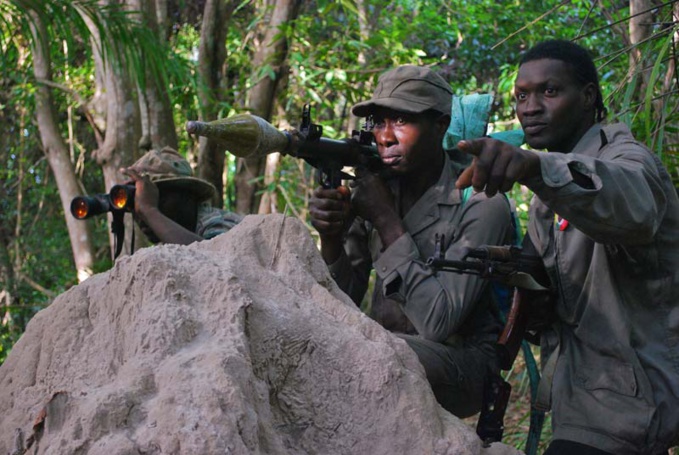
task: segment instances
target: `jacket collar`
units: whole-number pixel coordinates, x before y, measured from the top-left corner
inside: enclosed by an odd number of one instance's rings
[[[601,139],[602,126],[600,123],[596,123],[582,136],[571,152],[571,153],[592,156],[596,156],[602,145],[602,137]]]
[[[404,217],[403,222],[405,228],[412,236],[426,228],[440,219],[443,206],[452,206],[461,204],[461,192],[455,188],[455,182],[457,177],[453,171],[453,164],[447,153],[444,152],[444,162],[442,171],[438,181],[428,189]],[[398,199],[398,184],[396,184],[394,193]]]
[[[576,145],[571,153],[596,157],[599,155],[599,151],[605,146],[622,138],[626,138],[630,140],[634,140],[629,129],[625,123],[619,123],[608,125],[604,125],[600,123],[596,123],[586,132]]]

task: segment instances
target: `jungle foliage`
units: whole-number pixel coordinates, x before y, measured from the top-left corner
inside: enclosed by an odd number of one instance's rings
[[[658,152],[679,184],[677,76],[675,71],[677,26],[675,2],[649,3],[650,20],[648,37],[641,43],[631,44],[629,34],[630,8],[628,2],[579,0],[565,2],[532,0],[504,2],[474,1],[303,1],[297,17],[278,30],[289,40],[283,72],[265,63],[254,68],[252,56],[260,42],[272,4],[251,1],[227,2],[233,10],[228,25],[224,79],[220,82],[219,118],[248,110],[248,93],[260,79],[284,74],[276,92],[272,122],[281,128],[298,125],[303,104],[310,103],[315,120],[323,125],[326,136],[341,137],[358,126],[348,113],[352,104],[368,96],[379,74],[392,66],[406,63],[435,66],[450,82],[457,93],[488,92],[495,95],[491,129],[517,128],[512,109],[511,88],[520,52],[546,37],[573,39],[592,50],[600,70],[610,120],[622,120],[631,125],[637,137]],[[0,361],[35,310],[49,304],[51,298],[76,283],[66,229],[52,172],[46,161],[35,114],[35,92],[41,83],[32,74],[31,10],[50,18],[47,38],[52,59],[54,109],[84,193],[106,192],[99,164],[92,158],[104,125],[93,119],[92,104],[98,98],[93,50],[90,41],[93,29],[103,37],[100,52],[144,83],[141,74],[150,69],[169,94],[180,151],[195,163],[196,139],[182,131],[186,120],[199,118],[197,59],[203,2],[167,1],[166,42],[149,33],[129,11],[113,3],[104,6],[92,0],[0,0],[0,159],[0,262],[2,317]],[[276,208],[306,219],[306,203],[313,183],[309,166],[285,157],[275,171],[275,178],[259,191],[272,191]],[[96,271],[107,269],[111,264],[106,223],[101,219],[93,220]],[[227,154],[225,208],[234,207],[236,196],[233,185],[236,160]],[[630,54],[633,49],[641,51],[641,66],[630,68]],[[525,209],[525,193],[518,187],[514,193],[521,211]]]
[[[610,120],[628,122],[636,136],[661,157],[679,186],[679,76],[676,71],[679,9],[674,1],[631,2],[647,5],[631,13],[629,0],[516,0],[501,2],[486,0],[331,0],[299,1],[292,19],[280,25],[275,38],[285,38],[283,64],[273,58],[255,66],[253,57],[262,44],[267,27],[279,1],[218,0],[229,11],[225,43],[225,60],[218,70],[222,73],[214,100],[218,118],[248,111],[252,91],[266,78],[277,81],[270,121],[281,129],[298,125],[303,105],[310,102],[315,122],[323,124],[325,135],[339,139],[360,125],[350,115],[350,105],[369,96],[380,72],[402,63],[436,66],[458,94],[487,91],[495,96],[490,127],[499,130],[518,128],[512,108],[512,87],[517,61],[524,50],[546,38],[572,39],[592,50],[598,66]],[[97,83],[97,54],[113,63],[113,67],[132,78],[141,94],[153,83],[168,95],[179,149],[194,165],[197,161],[198,140],[183,131],[185,121],[200,118],[203,108],[197,94],[204,83],[199,76],[198,57],[204,8],[210,1],[167,0],[105,1],[83,0],[0,0],[0,295],[0,364],[33,315],[77,282],[63,205],[39,130],[36,93],[47,84],[52,88],[52,108],[83,194],[106,192],[102,163],[95,158],[107,126],[104,110],[98,108],[107,95]],[[271,197],[270,211],[286,212],[308,222],[307,203],[314,185],[312,168],[301,162],[283,156],[266,180],[263,174],[250,183],[257,185],[259,198],[266,193]],[[108,269],[112,265],[107,221],[102,217],[90,221],[94,273]],[[33,73],[36,19],[46,23],[45,41],[51,57],[52,81],[39,80]],[[227,153],[224,174],[224,207],[235,208],[237,160]],[[155,33],[133,10],[152,6],[160,19]],[[525,222],[529,193],[518,185],[511,193]],[[638,41],[629,27],[642,27],[645,33]],[[138,156],[141,150],[132,150],[129,156]]]

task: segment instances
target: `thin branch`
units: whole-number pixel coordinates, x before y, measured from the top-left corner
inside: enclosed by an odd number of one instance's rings
[[[18,273],[18,278],[22,281],[26,282],[28,285],[49,297],[49,298],[53,298],[57,295],[48,289],[47,289],[38,283],[32,280],[32,279],[21,272]]]
[[[616,33],[620,36],[623,42],[626,46],[631,44],[631,39],[628,32],[627,28],[620,23],[615,21],[613,16],[603,4],[603,0],[597,0],[598,5],[599,4],[601,12],[604,17],[609,23],[608,27],[609,27]]]
[[[304,223],[305,223],[305,221],[298,211],[296,210],[292,201],[287,193],[287,192],[283,186],[279,184],[275,185],[285,200],[286,202],[286,210],[289,208],[298,219]]]
[[[603,59],[607,57],[613,56],[608,60],[603,63],[599,68],[603,68],[622,55],[627,53],[634,48],[640,45],[658,38],[660,38],[669,33],[674,31],[671,29],[668,29],[661,31],[654,34],[645,39],[624,48],[616,52],[611,53],[598,58],[594,59],[595,62]]]
[[[62,84],[52,81],[40,78],[36,78],[36,82],[65,92],[72,96],[78,105],[82,110],[88,122],[94,130],[95,138],[99,148],[103,146],[104,139],[100,130],[96,124],[93,116],[87,107],[87,104],[83,97],[76,91]]]
[[[672,50],[674,66],[673,70],[674,70],[676,80],[677,84],[677,87],[679,87],[679,72],[677,69],[677,50],[676,48],[677,34],[676,32],[672,38]],[[672,17],[675,23],[679,22],[679,18],[673,9],[672,13]]]
[[[33,232],[36,225],[39,220],[42,219],[42,209],[44,208],[44,204],[46,196],[46,192],[42,191],[38,205],[38,209],[36,212],[32,222],[30,226],[27,230],[25,235],[30,236]],[[42,183],[45,188],[46,188],[49,181],[50,169],[48,165],[45,172],[45,176]],[[43,155],[37,162],[33,164],[33,167],[37,167],[40,162],[47,158]]]
[[[628,74],[625,79],[620,82],[605,98],[605,102],[612,98],[622,89],[627,86],[630,80],[637,76],[641,75],[645,72],[653,69],[656,64],[650,64],[642,68],[638,68],[633,72]],[[668,57],[659,63],[670,63],[676,60],[672,57]],[[663,88],[663,93],[669,90],[669,88]],[[679,83],[677,85],[679,88]]]
[[[647,101],[645,100],[634,104],[630,103],[627,109],[616,113],[617,117],[621,116],[638,108],[644,105]],[[652,98],[649,101],[655,101],[668,96],[679,92],[679,88],[666,92]]]
[[[569,0],[563,0],[562,2],[529,23],[512,33],[492,47],[491,50],[493,50],[516,35],[538,22],[551,13],[570,2]]]
[[[596,33],[599,31],[609,28],[620,23],[625,22],[632,18],[663,7],[664,6],[672,4],[678,0],[670,0],[660,5],[656,5],[647,9],[613,22],[609,24],[602,26],[590,31],[585,34],[579,35],[572,39],[572,42]]]
[[[596,5],[596,0],[594,1],[592,1],[591,5],[587,13],[587,14],[582,23],[579,30],[578,31],[578,35],[575,36],[579,36],[581,32],[589,18],[593,10]]]

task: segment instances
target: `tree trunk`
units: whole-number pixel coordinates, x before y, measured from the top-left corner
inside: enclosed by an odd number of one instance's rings
[[[12,225],[10,221],[12,217],[11,210],[6,210],[0,213],[0,327],[5,324],[5,321],[9,322],[11,316],[9,309],[3,310],[2,306],[10,307],[15,304],[16,298],[16,285],[15,274],[10,253]],[[9,142],[11,135],[10,131],[15,128],[11,119],[13,113],[13,109],[6,109],[0,109],[0,152],[0,160],[6,163],[8,158],[7,153],[11,150]],[[11,186],[9,180],[0,182],[0,201],[5,201],[9,196],[7,190]],[[8,93],[4,93],[0,92],[0,103],[5,104],[11,99]],[[22,148],[23,143],[20,142],[19,147]]]
[[[260,200],[258,212],[260,214],[265,214],[278,213],[277,200],[276,195],[277,171],[280,161],[280,153],[272,153],[266,156],[264,175],[264,186],[265,190],[262,195]]]
[[[172,107],[167,88],[163,86],[163,81],[158,78],[152,67],[153,61],[148,58],[144,60],[145,68],[144,77],[145,87],[138,86],[138,96],[140,104],[140,113],[142,121],[142,137],[141,142],[147,147],[159,150],[166,146],[176,149],[178,148],[178,140],[172,112]],[[164,50],[167,46],[166,40],[162,38],[165,34],[159,23],[155,0],[129,0],[129,8],[141,12],[141,17],[136,18],[153,32],[154,36],[158,36],[158,42]]]
[[[671,56],[665,76],[663,86],[663,93],[670,93],[672,90],[673,84],[675,89],[679,89],[679,77],[677,74],[677,56],[675,52],[679,49],[679,29],[675,29],[672,38],[673,42],[672,47]],[[679,190],[679,157],[671,162],[668,166],[675,185]],[[679,133],[665,131],[665,144],[679,144]],[[674,24],[679,23],[679,2],[672,4],[672,21]]]
[[[266,156],[263,173],[263,189],[259,203],[258,214],[265,214],[278,213],[278,191],[279,171],[281,157],[280,153],[273,153]],[[289,129],[294,127],[287,122],[289,121],[283,108],[278,103],[277,108],[277,116],[283,120],[277,125],[281,129]],[[289,75],[287,71],[282,74],[278,84],[279,88],[287,86],[289,79]]]
[[[372,33],[372,26],[370,25],[378,24],[377,17],[374,17],[370,20],[369,16],[370,12],[366,4],[365,0],[357,0],[356,5],[358,12],[359,35],[361,43],[365,43],[369,38]],[[369,46],[363,46],[357,57],[359,64],[363,66],[367,66],[368,62],[372,55],[367,55],[365,49],[372,54],[373,49]],[[349,131],[360,129],[360,124],[361,120],[352,114],[349,106],[349,122],[348,120]],[[362,90],[365,86],[365,82],[361,82],[358,86],[359,90]],[[379,10],[375,12],[375,16],[377,16]]]
[[[9,250],[10,239],[10,235],[4,225],[0,223],[0,325],[4,325],[10,319],[11,315],[9,308],[17,304],[17,289],[14,270]],[[4,189],[0,186],[1,195],[4,196]],[[6,309],[1,308],[5,305]]]
[[[109,56],[104,62],[99,55],[101,67],[97,66],[97,70],[104,72],[97,80],[103,81],[104,85],[100,90],[106,98],[106,120],[105,135],[103,145],[93,153],[98,164],[102,166],[106,190],[110,189],[114,185],[126,181],[127,177],[118,172],[120,168],[131,165],[139,155],[139,141],[141,137],[140,115],[138,101],[136,97],[136,87],[129,75],[122,67],[123,63],[115,60]],[[125,232],[127,233],[121,254],[129,254],[131,250],[131,233],[134,226],[130,216],[125,216]],[[93,43],[92,50],[97,56],[101,38],[97,28],[90,25]],[[117,2],[114,0],[102,0],[101,4],[109,7]],[[136,247],[143,245],[143,236],[135,235],[140,242]],[[114,239],[111,234],[111,251],[113,252]]]
[[[649,10],[653,5],[652,0],[630,0],[630,15],[629,28],[630,44],[633,46],[630,51],[629,58],[629,74],[631,76],[638,72],[637,86],[638,90],[636,91],[641,101],[644,97],[646,88],[650,77],[650,72],[644,70],[647,59],[642,53],[640,48],[635,46],[643,42],[652,35],[653,12],[651,11],[635,16],[638,12]]]
[[[88,224],[74,218],[70,212],[70,201],[79,194],[80,190],[68,149],[59,131],[50,88],[42,83],[37,89],[35,95],[37,120],[43,148],[55,177],[68,229],[78,280],[82,281],[92,275],[93,255],[90,232]],[[45,26],[38,14],[32,13],[33,55],[34,73],[37,80],[51,81],[51,64]]]
[[[163,43],[168,41],[169,30],[168,5],[168,0],[155,0],[155,4],[156,22],[158,25],[159,38]]]
[[[663,87],[663,92],[666,93],[670,92],[674,84],[678,90],[679,88],[679,80],[676,75],[677,67],[677,56],[675,53],[679,46],[679,28],[675,28],[672,38],[673,41],[671,54],[672,56],[668,63],[668,67],[664,78]],[[677,2],[672,5],[672,22],[675,24],[679,23],[679,2]]]
[[[224,95],[220,88],[220,84],[224,77],[226,56],[226,38],[229,21],[235,7],[234,1],[226,0],[207,0],[204,8],[201,32],[198,61],[199,82],[198,87],[198,95],[201,110],[200,115],[202,121],[211,121],[217,118],[219,110],[219,103],[224,100]],[[198,155],[198,176],[214,185],[217,190],[218,195],[216,203],[221,208],[224,204],[224,184],[223,177],[225,158],[225,151],[214,142],[204,137],[200,137]]]
[[[275,76],[264,75],[251,89],[248,105],[252,113],[270,121],[278,82],[282,75],[288,68],[284,66],[287,56],[287,41],[285,34],[281,31],[281,27],[296,18],[301,4],[301,0],[275,0],[275,4],[262,41],[257,50],[253,59],[253,66],[256,72],[266,65],[270,67]],[[252,181],[263,174],[266,161],[265,157],[240,159],[235,179],[237,204],[235,209],[240,213],[252,213],[258,208],[259,202],[256,193],[263,186]]]

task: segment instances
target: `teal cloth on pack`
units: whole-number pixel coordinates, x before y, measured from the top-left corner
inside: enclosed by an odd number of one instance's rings
[[[443,146],[453,161],[453,165],[458,172],[469,165],[473,157],[455,148],[460,140],[474,139],[486,136],[487,128],[493,96],[489,94],[471,94],[460,96],[452,95],[451,121],[443,140]],[[519,129],[488,134],[489,137],[505,142],[518,147],[524,143],[524,132]],[[512,220],[514,227],[514,244],[519,245],[523,237],[515,210],[512,209]],[[472,187],[467,187],[462,194],[462,204],[465,204],[472,194]]]
[[[458,142],[465,139],[474,139],[486,136],[491,107],[493,100],[493,96],[489,94],[471,94],[460,96],[453,95],[451,113],[451,121],[448,129],[445,134],[443,141],[443,145],[444,149],[449,150],[455,149]],[[492,133],[488,136],[508,143],[515,146],[521,146],[524,142],[524,135],[521,129]]]

